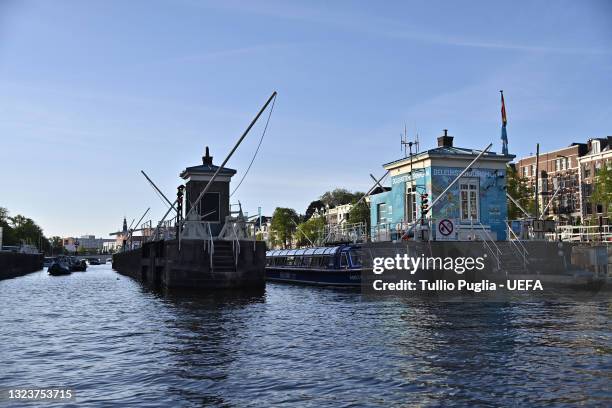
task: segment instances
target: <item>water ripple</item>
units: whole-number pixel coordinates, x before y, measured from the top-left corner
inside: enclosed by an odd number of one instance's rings
[[[0,387],[47,387],[61,385],[76,389],[78,406],[302,406],[309,407],[332,406],[481,405],[488,406],[521,405],[600,406],[612,404],[612,335],[610,303],[555,303],[550,301],[510,304],[448,304],[425,300],[369,300],[354,292],[270,284],[262,294],[189,296],[160,295],[102,265],[64,277],[51,277],[42,272],[0,282],[0,322]]]

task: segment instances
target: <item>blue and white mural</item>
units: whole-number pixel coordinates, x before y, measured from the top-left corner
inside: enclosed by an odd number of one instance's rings
[[[434,220],[449,219],[462,224],[482,224],[490,227],[496,234],[498,240],[506,240],[506,226],[505,221],[507,217],[506,196],[506,169],[492,169],[483,167],[469,170],[445,195],[430,211],[430,217]],[[371,210],[371,224],[374,229],[386,223],[390,229],[398,229],[397,224],[407,221],[406,216],[407,185],[412,186],[415,191],[417,218],[421,217],[421,195],[426,192],[429,196],[429,203],[433,202],[461,172],[464,168],[435,166],[413,171],[412,179],[408,172],[391,177],[391,191],[370,196]]]

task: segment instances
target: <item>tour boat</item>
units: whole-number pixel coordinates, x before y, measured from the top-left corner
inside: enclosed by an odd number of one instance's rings
[[[272,281],[308,284],[326,286],[360,286],[361,282],[362,264],[361,256],[358,250],[360,246],[347,244],[330,247],[315,247],[299,249],[271,250],[266,253],[266,279]]]

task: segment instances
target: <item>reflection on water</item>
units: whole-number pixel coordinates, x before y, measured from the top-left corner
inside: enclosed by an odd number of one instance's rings
[[[354,404],[381,406],[422,404],[557,405],[612,405],[612,333],[609,302],[571,303],[538,302],[510,304],[442,303],[431,300],[368,300],[359,293],[289,285],[269,284],[264,292],[235,295],[162,295],[110,270],[110,266],[102,265],[64,277],[51,277],[42,272],[0,282],[0,320],[0,388],[66,386],[75,389],[79,406],[119,405],[140,406],[264,405],[343,406]]]

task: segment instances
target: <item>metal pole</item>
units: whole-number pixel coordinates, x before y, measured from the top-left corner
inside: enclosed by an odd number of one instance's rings
[[[429,207],[428,211],[433,209],[435,205],[444,195],[474,164],[492,147],[492,143],[490,143],[469,165],[449,184],[443,192],[438,195],[434,200]]]
[[[542,218],[546,212],[548,208],[552,203],[558,193],[561,189],[561,187],[558,187],[557,189],[547,204],[542,211]]]
[[[506,193],[506,195],[521,211],[529,218],[533,217],[520,205],[518,201],[513,198],[510,194]]]
[[[381,188],[381,190],[384,190],[383,186],[381,185],[375,177],[375,176],[370,173],[370,177],[373,179],[377,186]]]
[[[146,215],[149,212],[150,208],[150,206],[143,214],[136,224],[134,229],[130,229],[129,232],[129,237],[130,241],[131,241],[133,233],[136,229],[142,220]]]
[[[384,178],[388,175],[390,171],[388,169],[383,176],[379,178],[373,186],[368,190],[368,192],[363,195],[358,202],[357,202],[353,205],[356,206],[364,199],[368,196],[369,196],[371,192],[375,189],[376,185],[381,183]]]
[[[291,221],[293,222],[297,229],[299,231],[303,234],[313,247],[314,247],[314,245],[313,243],[307,235],[299,226],[293,219]]]
[[[205,187],[201,192],[185,216],[183,222],[184,223],[185,221],[197,206],[205,194],[210,188],[213,182],[241,143],[247,135],[256,122],[267,107],[276,96],[278,92],[274,91],[267,101],[249,125],[237,142],[223,162],[217,169]]]
[[[536,147],[536,158],[535,191],[535,217],[536,219],[540,219],[539,204],[539,142]]]
[[[155,239],[157,232],[159,229],[162,223],[163,223],[170,212],[172,210],[173,206],[169,208],[165,214],[154,231],[153,236],[152,234],[152,239]],[[175,203],[176,203],[178,199],[178,197],[176,201],[175,199]]]
[[[169,201],[169,200],[163,193],[148,176],[142,169],[141,172],[144,176],[149,182],[152,186],[163,198],[172,208],[174,208],[174,204]],[[176,208],[175,211],[177,211]]]

